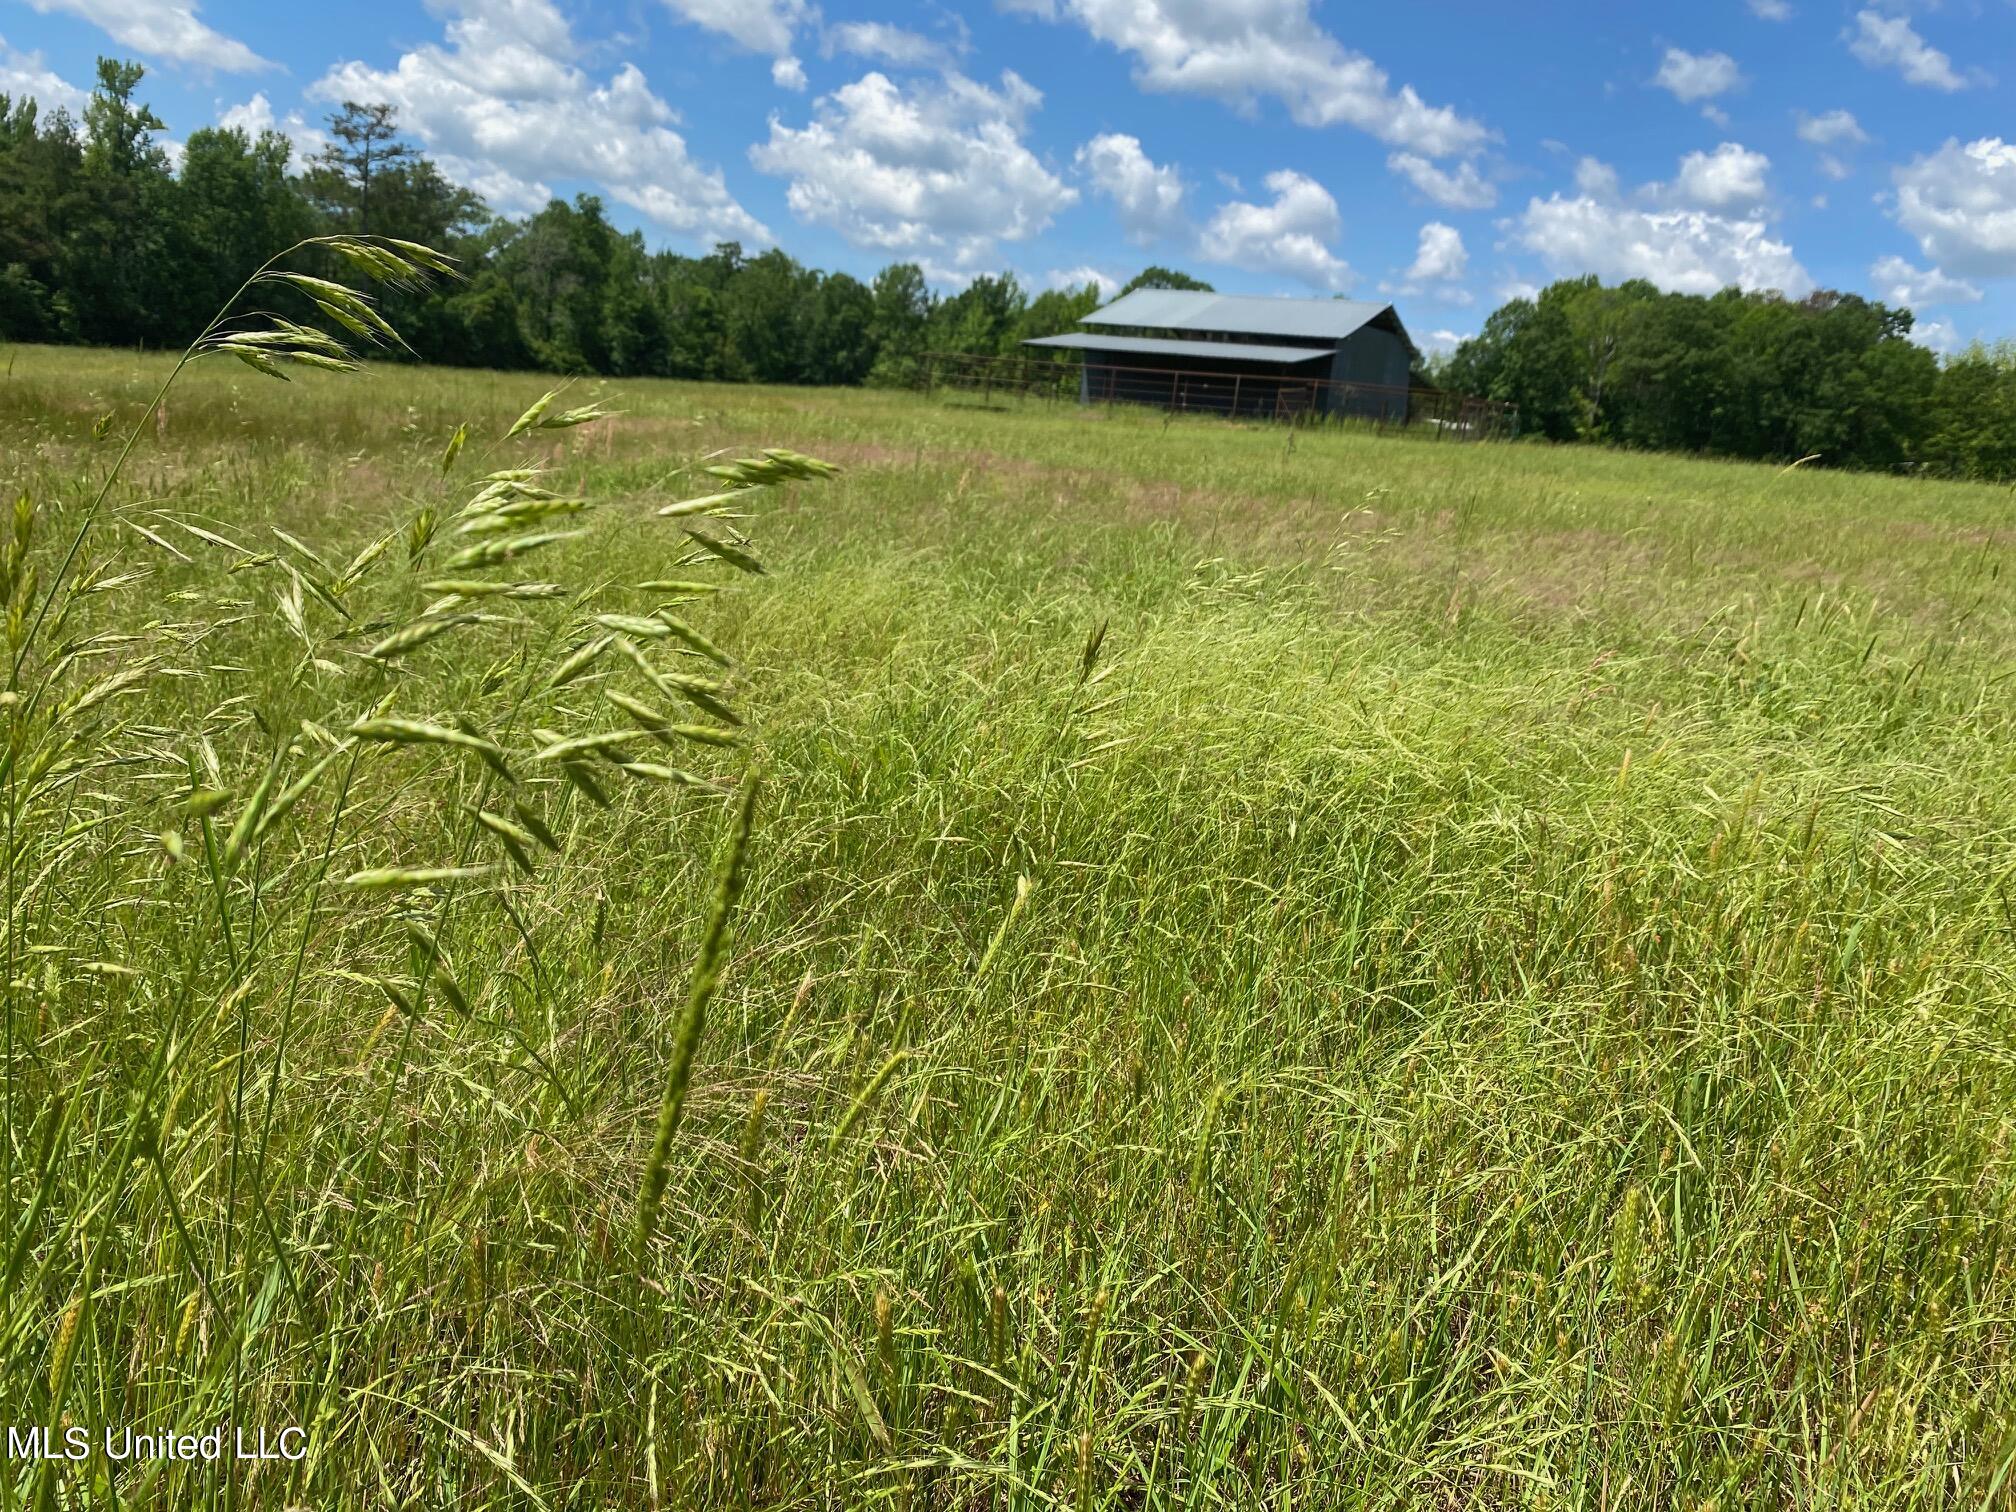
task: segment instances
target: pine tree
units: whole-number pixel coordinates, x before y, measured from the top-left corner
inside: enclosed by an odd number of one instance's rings
[[[415,155],[413,147],[399,139],[395,107],[388,103],[367,104],[345,100],[340,110],[327,117],[333,141],[312,160],[314,187],[355,233],[370,233],[373,180],[402,165]]]

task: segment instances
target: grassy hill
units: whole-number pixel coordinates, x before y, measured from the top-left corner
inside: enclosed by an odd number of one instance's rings
[[[282,385],[224,363],[193,368],[149,427],[39,633],[34,603],[167,361],[31,347],[0,355],[0,488],[34,509],[9,573],[17,678],[9,698],[5,1420],[310,1430],[308,1459],[239,1468],[238,1506],[1979,1507],[2008,1492],[2016,1435],[2009,1236],[2016,1073],[2016,591],[2004,575],[2010,492],[1822,472],[841,391],[581,384],[555,407],[607,403],[613,419],[499,440],[544,387],[537,378],[393,368]],[[582,534],[481,572],[560,586],[563,598],[464,597],[433,617],[481,616],[388,652],[446,581],[480,477],[531,465]],[[560,737],[629,728],[672,695],[614,646],[554,684],[576,646],[643,636],[660,678],[708,676],[746,721],[747,753],[635,734],[616,754],[700,781],[548,756]],[[717,489],[699,466],[786,446],[844,469],[736,503],[764,576],[705,559],[663,506]],[[763,771],[727,972],[690,1047],[689,989],[749,769]],[[8,1465],[15,1489],[125,1485],[134,1504],[223,1505],[218,1468]],[[731,667],[634,622],[667,602]],[[464,743],[349,735],[372,717],[462,732]],[[686,1047],[695,1053],[665,1163],[650,1150]],[[655,1173],[666,1191],[639,1245],[639,1191]]]

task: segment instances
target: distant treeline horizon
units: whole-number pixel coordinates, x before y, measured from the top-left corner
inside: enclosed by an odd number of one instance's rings
[[[420,241],[457,257],[466,277],[422,291],[388,290],[385,309],[418,360],[452,366],[730,382],[895,386],[913,382],[925,351],[1010,355],[1028,338],[1068,331],[1108,298],[1097,285],[1030,293],[1012,273],[979,276],[954,293],[934,293],[919,264],[894,262],[869,280],[807,268],[777,247],[752,255],[728,242],[699,257],[648,249],[641,234],[615,228],[597,197],[584,194],[516,220],[498,215],[401,137],[392,106],[348,101],[329,117],[328,146],[299,164],[286,137],[216,126],[192,132],[175,163],[157,139],[164,125],[138,97],[141,66],[102,58],[82,122],[0,94],[0,340],[178,348],[194,337],[245,275],[276,251],[310,235],[337,230]],[[1586,276],[1505,303],[1451,353],[1425,361],[1419,375],[1445,387],[1516,405],[1526,436],[1758,459],[1817,458],[1826,465],[2001,480],[2016,478],[2016,342],[1974,347],[1944,360],[1911,339],[1912,313],[1847,293],[1820,291],[1794,302],[1772,292],[1666,293],[1641,280],[1610,287]],[[1181,271],[1151,266],[1123,287],[1211,288]]]
[[[1913,313],[1848,293],[1820,290],[1799,301],[1729,288],[1711,296],[1663,292],[1641,279],[1610,286],[1588,277],[1557,281],[1531,299],[1513,299],[1489,316],[1481,331],[1433,368],[1444,386],[1518,405],[1521,432],[1557,440],[1756,459],[1817,459],[1827,465],[1997,480],[2016,478],[2016,343],[1978,344],[1945,360],[1911,339]]]

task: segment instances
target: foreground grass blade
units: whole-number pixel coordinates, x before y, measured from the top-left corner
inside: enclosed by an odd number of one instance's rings
[[[749,842],[761,783],[754,773],[745,775],[695,963],[684,1010],[674,1030],[670,1066],[660,1103],[654,1137],[644,1170],[637,1211],[635,1241],[641,1265],[655,1233],[669,1171],[671,1154],[705,1025],[706,1013],[726,968],[732,921],[743,891]]]

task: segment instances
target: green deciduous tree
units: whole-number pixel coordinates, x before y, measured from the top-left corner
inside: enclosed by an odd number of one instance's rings
[[[2005,341],[1992,346],[1977,343],[1947,362],[1940,371],[1929,410],[1929,433],[1922,446],[1928,465],[1947,476],[2016,479],[2016,341]]]
[[[70,119],[60,111],[45,121],[33,99],[11,100],[0,94],[0,337],[18,340],[77,340],[77,316],[66,282],[65,251],[70,225],[87,203],[81,187],[82,146]]]
[[[1029,302],[1016,324],[1011,340],[1016,343],[1070,331],[1104,302],[1097,284],[1089,284],[1080,288],[1047,290]]]
[[[902,385],[914,380],[916,362],[923,352],[935,304],[921,268],[913,263],[897,263],[884,268],[873,281],[870,336],[876,352],[869,381],[884,385]]]
[[[277,250],[313,234],[317,227],[313,211],[288,179],[290,143],[277,133],[263,132],[255,141],[236,129],[206,128],[192,133],[185,144],[174,196],[172,236],[185,274],[179,293],[179,328],[198,327],[209,312],[223,305],[246,272]]]
[[[873,292],[852,275],[837,273],[817,277],[817,285],[805,334],[806,356],[802,381],[818,384],[856,385],[865,381],[876,359],[873,330],[876,310]]]
[[[1123,295],[1142,288],[1164,290],[1215,292],[1212,285],[1182,272],[1152,264],[1126,283],[1119,292]]]
[[[84,140],[77,187],[83,191],[65,216],[59,275],[77,313],[78,331],[83,340],[110,344],[161,343],[171,339],[178,322],[175,299],[159,297],[173,287],[174,190],[167,153],[153,138],[163,123],[135,94],[145,72],[139,65],[102,58],[98,61],[96,86],[84,111]]]
[[[166,129],[151,109],[133,98],[145,72],[142,65],[99,57],[96,66],[96,86],[83,112],[86,144],[83,166],[87,171],[122,180],[145,175],[165,175],[168,165],[167,153],[153,140],[153,133]]]
[[[935,308],[928,329],[928,341],[934,350],[999,356],[1012,348],[1015,330],[1026,306],[1026,296],[1014,274],[976,276],[959,292],[940,302]]]
[[[1639,280],[1608,288],[1592,277],[1556,282],[1531,300],[1515,298],[1490,316],[1479,336],[1461,345],[1439,373],[1445,385],[1519,405],[1521,431],[1557,440],[1581,439],[1642,447],[1791,460],[1813,456],[1826,465],[1892,469],[1928,463],[1941,375],[1934,355],[1910,341],[1911,315],[1855,295],[1821,290],[1800,301],[1729,289],[1711,296],[1664,293]],[[1973,454],[1956,442],[1950,455]]]

